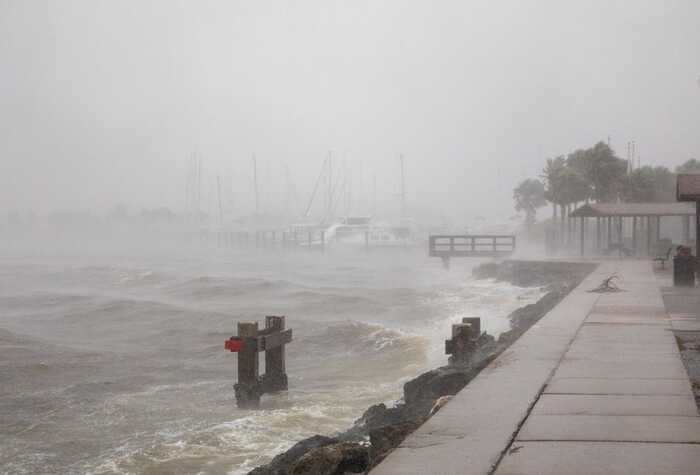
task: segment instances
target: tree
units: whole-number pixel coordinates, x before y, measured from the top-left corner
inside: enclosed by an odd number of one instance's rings
[[[564,156],[559,156],[559,157],[547,159],[546,165],[542,172],[541,178],[544,180],[545,188],[545,199],[551,203],[552,203],[552,215],[553,221],[556,217],[556,205],[563,205],[563,191],[562,184],[560,179],[561,175],[561,170],[566,166],[566,162]]]
[[[515,207],[516,211],[521,211],[525,213],[525,222],[528,232],[535,222],[537,209],[546,205],[545,192],[545,186],[539,179],[526,179],[519,184],[513,191],[513,197],[515,201]]]
[[[623,201],[632,202],[670,202],[675,201],[675,176],[668,168],[660,166],[658,167],[645,166],[631,171],[626,178],[622,194]]]
[[[694,158],[691,158],[681,165],[676,168],[676,173],[700,173],[700,161]]]
[[[608,202],[615,201],[619,196],[623,188],[628,167],[628,162],[616,157],[612,149],[604,142],[599,142],[592,147],[574,151],[567,156],[567,164],[580,173],[588,184],[589,188],[587,199],[591,198],[598,202]]]

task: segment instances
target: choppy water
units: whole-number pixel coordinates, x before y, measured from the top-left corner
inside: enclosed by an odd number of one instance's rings
[[[540,291],[487,281],[472,281],[468,261],[455,262],[451,271],[444,271],[438,261],[405,251],[388,255],[235,254],[230,252],[150,255],[92,253],[88,258],[74,255],[0,256],[0,473],[244,473],[302,438],[317,433],[331,434],[350,425],[369,405],[398,399],[402,382],[428,368],[444,364],[443,343],[451,324],[466,316],[482,316],[484,328],[495,335],[509,327],[505,317],[511,310],[540,298]],[[233,394],[235,356],[223,350],[223,341],[233,334],[238,320],[263,319],[265,314],[286,314],[295,339],[288,349],[289,393],[263,397],[262,411],[237,410]]]

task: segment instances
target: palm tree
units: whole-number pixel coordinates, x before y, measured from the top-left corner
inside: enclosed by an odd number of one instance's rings
[[[552,204],[552,214],[553,222],[556,218],[557,205],[562,205],[563,202],[562,197],[563,191],[560,178],[561,176],[561,170],[567,165],[563,156],[559,156],[559,157],[547,159],[546,165],[540,176],[544,181],[545,187],[545,199]]]
[[[544,184],[540,180],[531,178],[523,181],[513,190],[513,197],[515,201],[515,207],[516,211],[523,211],[525,214],[525,221],[526,227],[529,233],[535,221],[537,209],[546,205]]]

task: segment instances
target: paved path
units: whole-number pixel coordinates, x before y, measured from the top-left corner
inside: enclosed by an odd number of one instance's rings
[[[700,419],[650,262],[640,261],[604,263],[576,289],[489,366],[436,415],[402,443],[372,474],[558,474],[699,474],[700,470]],[[627,291],[613,294],[594,294],[585,292],[616,270],[624,279],[621,286]]]

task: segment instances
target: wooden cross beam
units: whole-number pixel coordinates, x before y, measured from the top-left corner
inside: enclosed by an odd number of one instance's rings
[[[238,335],[231,338],[225,342],[225,349],[238,353],[238,381],[234,386],[238,406],[242,408],[259,408],[261,394],[279,391],[288,389],[285,359],[285,344],[292,342],[292,329],[285,330],[285,316],[267,316],[265,320],[265,329],[260,330],[257,322],[238,322]],[[265,351],[266,373],[260,377],[258,354]]]

